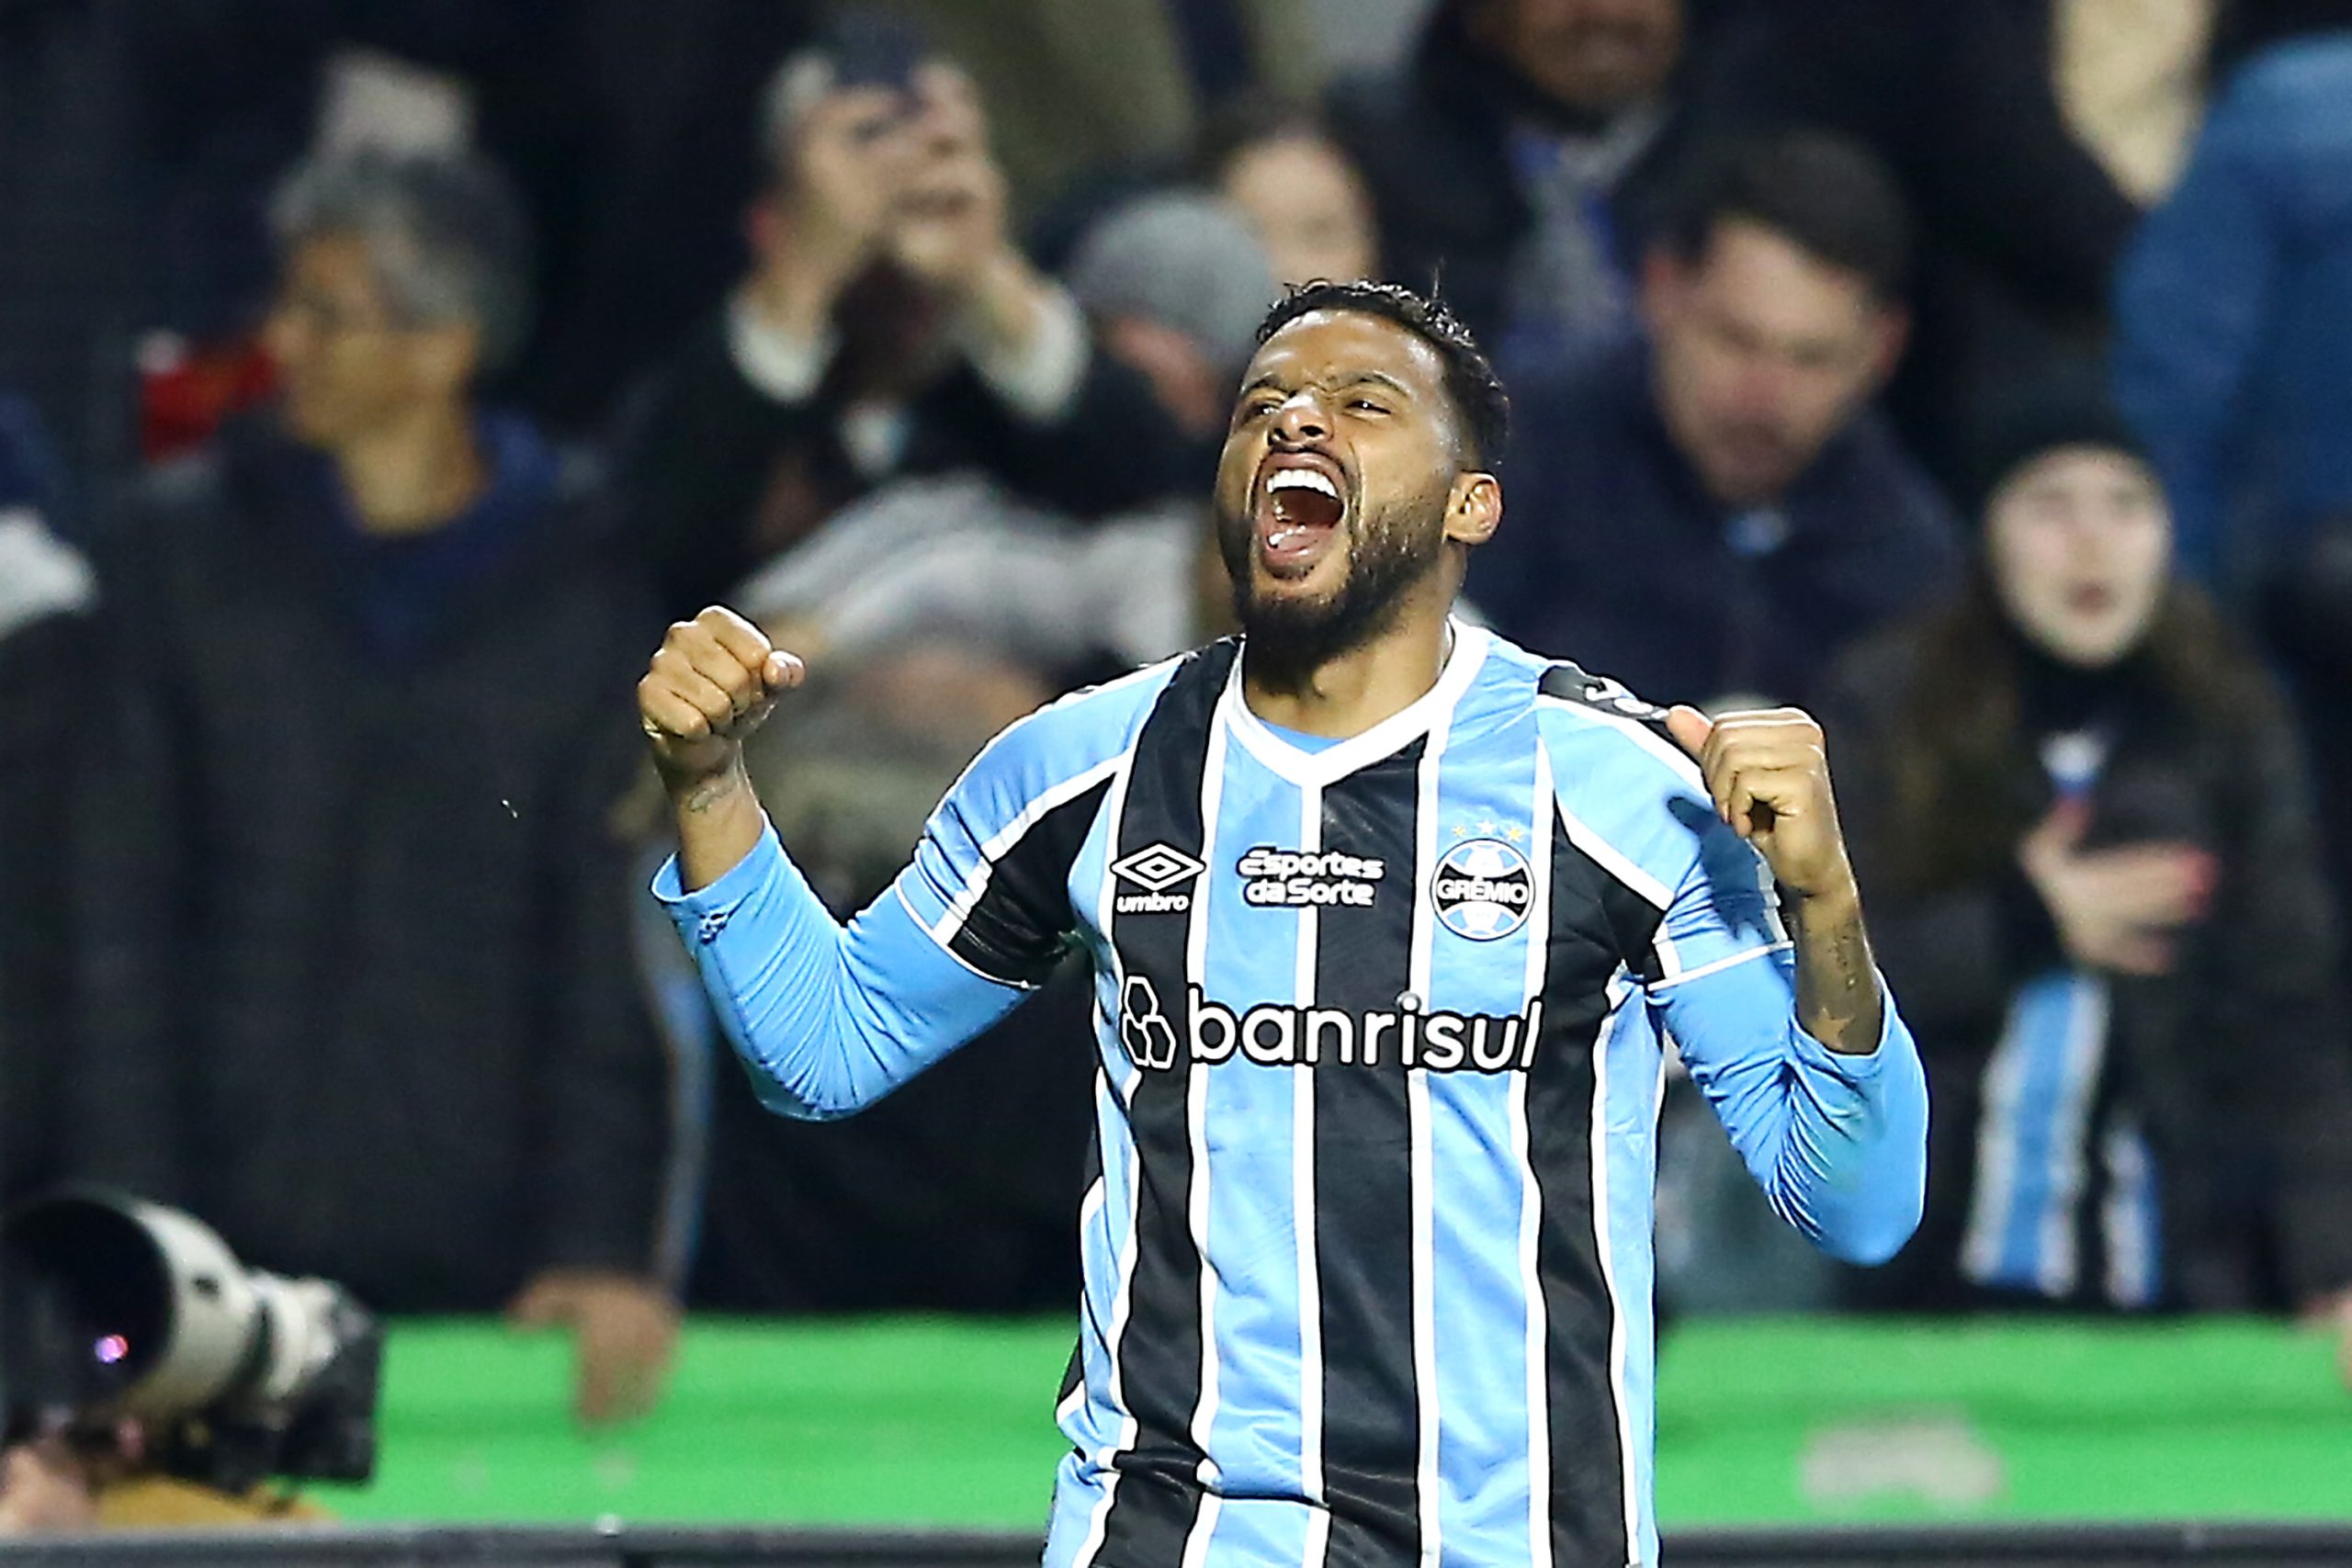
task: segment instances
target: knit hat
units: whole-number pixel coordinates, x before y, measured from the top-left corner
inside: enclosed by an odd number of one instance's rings
[[[2121,454],[2153,468],[2148,448],[2096,380],[2086,374],[2045,381],[2011,399],[1984,420],[1961,469],[1956,496],[1970,521],[1981,525],[1995,493],[2020,469],[2049,453],[2064,447],[2090,447]]]
[[[1141,197],[1114,210],[1085,237],[1068,270],[1068,284],[1082,306],[1099,315],[1138,316],[1180,332],[1196,343],[1225,371],[1238,371],[1255,350],[1257,327],[1281,293],[1263,249],[1242,217],[1224,200],[1195,191],[1171,190]]]

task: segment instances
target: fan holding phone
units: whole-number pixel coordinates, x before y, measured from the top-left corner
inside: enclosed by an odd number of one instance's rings
[[[761,129],[772,175],[748,213],[752,266],[726,308],[649,386],[622,453],[621,479],[631,515],[673,615],[725,598],[746,574],[804,537],[842,505],[897,478],[977,470],[1029,503],[1084,520],[1149,503],[1183,480],[1191,450],[1166,419],[1145,376],[1098,347],[1071,294],[1035,267],[1010,233],[1006,178],[990,148],[985,107],[970,78],[905,23],[877,12],[851,11],[776,71]]]
[[[985,118],[969,78],[955,66],[929,56],[917,31],[884,13],[852,12],[834,24],[825,42],[797,58],[780,78],[769,103],[768,138],[778,164],[778,190],[753,216],[753,241],[760,263],[750,291],[763,312],[805,342],[820,338],[842,295],[878,260],[978,313],[980,325],[1016,347],[1035,330],[1045,287],[1007,236],[1005,180],[989,151]]]

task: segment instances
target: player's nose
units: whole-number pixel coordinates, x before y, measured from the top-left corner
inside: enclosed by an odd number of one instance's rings
[[[1274,440],[1281,445],[1294,446],[1311,445],[1328,438],[1331,433],[1332,423],[1319,399],[1310,390],[1302,390],[1290,397],[1277,412],[1272,426]]]

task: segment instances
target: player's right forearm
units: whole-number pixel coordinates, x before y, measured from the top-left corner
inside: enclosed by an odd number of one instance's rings
[[[710,886],[742,861],[757,844],[765,828],[764,817],[738,750],[722,770],[695,779],[669,781],[668,789],[679,840],[679,869],[684,888],[690,892]]]

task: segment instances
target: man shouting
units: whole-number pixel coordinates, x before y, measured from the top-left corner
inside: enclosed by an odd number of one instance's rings
[[[763,1097],[787,1115],[854,1112],[1001,1018],[1076,942],[1095,970],[1098,1130],[1080,1224],[1086,1286],[1046,1560],[1055,1568],[1343,1563],[1649,1564],[1657,1553],[1651,1507],[1653,1136],[1668,1034],[1779,1213],[1840,1258],[1883,1261],[1910,1235],[1922,1203],[1927,1099],[1915,1049],[1873,968],[1816,726],[1801,713],[1665,714],[1569,664],[1541,660],[1450,616],[1470,553],[1500,525],[1505,394],[1476,346],[1442,308],[1394,286],[1322,284],[1296,292],[1268,317],[1226,441],[1216,499],[1243,635],[1057,702],[1002,733],[953,788],[893,888],[842,930],[795,872],[744,780],[739,745],[802,667],[725,609],[674,626],[640,685],[641,718],[674,804],[683,849],[658,885]]]

